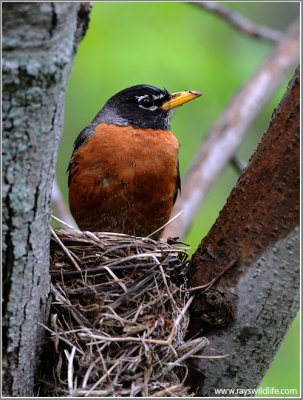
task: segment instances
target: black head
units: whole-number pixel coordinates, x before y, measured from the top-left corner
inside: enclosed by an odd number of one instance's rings
[[[176,107],[192,99],[200,96],[201,92],[190,92],[190,91],[172,94],[172,96],[166,89],[162,89],[147,85],[137,85],[125,89],[119,92],[109,99],[93,121],[93,123],[105,123],[123,126],[133,126],[136,128],[146,129],[146,128],[166,130],[170,128],[170,119]],[[179,102],[175,101],[178,96]],[[174,98],[174,102],[170,101]]]
[[[138,128],[165,129],[169,129],[170,125],[170,119],[172,112],[160,108],[164,103],[170,99],[170,95],[168,91],[147,85],[137,85],[125,89],[112,96],[97,115],[93,122],[113,124],[122,126],[126,126],[130,125]]]

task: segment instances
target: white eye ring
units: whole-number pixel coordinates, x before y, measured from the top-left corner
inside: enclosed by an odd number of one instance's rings
[[[140,96],[136,97],[138,102],[139,107],[147,110],[152,111],[156,110],[158,108],[154,103],[154,101],[147,95],[143,95],[145,96]],[[145,101],[146,105],[144,105],[144,100],[146,99],[150,101]],[[150,106],[148,106],[148,103],[150,103]]]

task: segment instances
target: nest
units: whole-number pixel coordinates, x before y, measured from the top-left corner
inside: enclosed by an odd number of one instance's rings
[[[41,370],[38,385],[38,394],[46,396],[80,396],[117,397],[152,396],[156,397],[171,396],[183,397],[192,395],[184,385],[187,374],[186,359],[203,349],[209,342],[203,337],[188,341],[184,340],[189,320],[188,308],[193,298],[186,291],[185,280],[187,253],[184,246],[153,240],[149,238],[139,238],[121,234],[80,232],[74,229],[73,233],[52,229],[51,248],[51,310],[48,326],[44,326],[47,332],[47,343],[44,347],[44,366]]]

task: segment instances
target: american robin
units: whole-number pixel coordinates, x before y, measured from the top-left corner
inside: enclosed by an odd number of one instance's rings
[[[171,94],[166,90],[147,85],[138,85],[122,90],[109,99],[90,124],[80,133],[75,142],[72,156],[68,167],[69,201],[71,212],[80,229],[95,232],[118,232],[143,237],[148,235],[160,228],[169,220],[174,202],[180,189],[180,180],[178,164],[178,154],[179,144],[177,139],[170,131],[170,118],[177,107],[202,95],[200,91],[185,91]],[[152,236],[156,239],[161,237],[163,229]]]

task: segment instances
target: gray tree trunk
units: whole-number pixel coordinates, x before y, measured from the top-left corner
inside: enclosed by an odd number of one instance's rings
[[[232,354],[232,358],[207,360],[201,360],[196,366],[202,374],[197,380],[199,387],[198,392],[199,396],[216,397],[237,397],[241,396],[254,397],[254,392],[235,392],[240,389],[249,389],[256,390],[259,386],[298,311],[300,303],[300,250],[299,227],[277,243],[254,263],[233,289],[238,299],[234,322],[227,327],[205,333],[211,344],[204,351],[203,355]],[[216,393],[216,389],[228,389],[235,390],[234,395],[232,392]]]
[[[20,3],[3,3],[3,209],[3,367],[4,371],[3,394],[13,396],[29,396],[33,395],[34,376],[37,363],[37,353],[42,334],[38,321],[45,322],[48,313],[49,275],[49,247],[50,199],[58,146],[62,129],[65,92],[74,56],[87,27],[89,8],[88,3]]]

